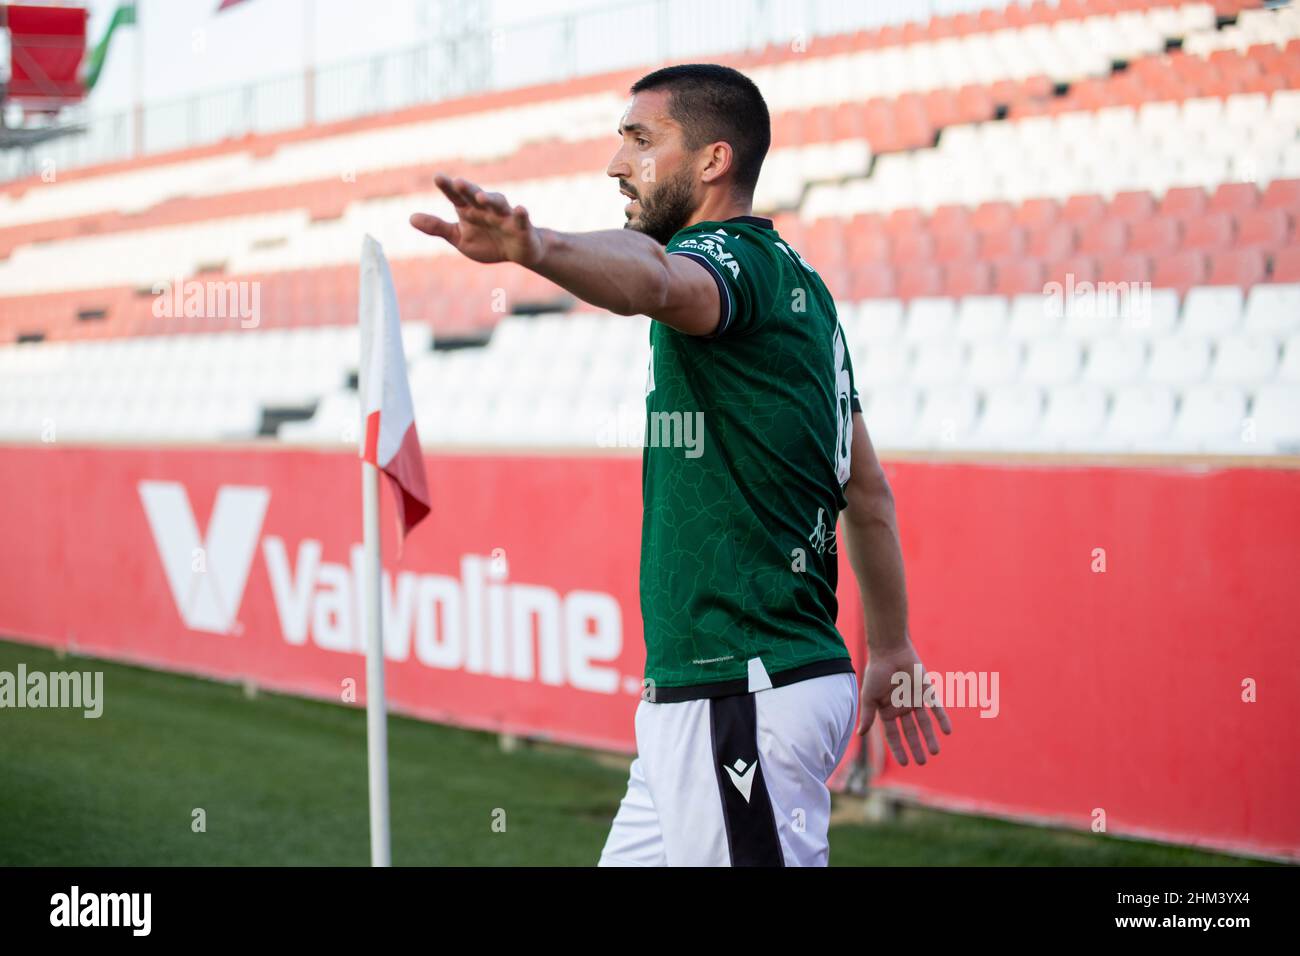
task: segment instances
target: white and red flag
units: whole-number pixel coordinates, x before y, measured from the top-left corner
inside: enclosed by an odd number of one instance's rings
[[[407,533],[430,512],[430,497],[416,428],[413,404],[408,381],[396,296],[388,264],[381,247],[373,237],[366,235],[363,241],[359,290],[359,321],[361,336],[360,392],[363,429],[361,457],[387,475],[397,505],[399,549]]]

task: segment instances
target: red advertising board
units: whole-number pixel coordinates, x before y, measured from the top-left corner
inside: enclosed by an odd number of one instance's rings
[[[1300,559],[1300,472],[1280,469],[1120,468],[906,462],[889,465],[907,558],[913,636],[930,670],[942,679],[955,731],[925,768],[888,765],[877,782],[935,805],[1286,857],[1300,857],[1300,652],[1294,583]],[[101,656],[339,700],[350,681],[365,701],[359,606],[360,480],[355,454],[274,448],[72,448],[53,446],[0,448],[0,633]],[[637,584],[641,469],[636,456],[426,455],[434,511],[397,558],[394,538],[385,543],[388,695],[394,710],[433,720],[631,751],[643,656]],[[860,659],[861,613],[852,576],[842,567],[840,627]]]

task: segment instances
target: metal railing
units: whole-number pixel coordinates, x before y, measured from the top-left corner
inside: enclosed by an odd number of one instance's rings
[[[187,148],[235,138],[392,111],[417,104],[448,100],[477,92],[508,89],[691,57],[755,50],[774,43],[798,44],[819,37],[959,12],[1009,5],[991,0],[632,0],[618,5],[539,19],[501,29],[475,28],[444,35],[412,47],[360,59],[146,106],[139,114],[131,110],[99,115],[89,103],[64,111],[60,124],[83,124],[86,132],[0,155],[0,181],[36,174],[49,167],[61,169],[131,159],[140,145],[144,154]],[[138,145],[136,123],[142,124]]]

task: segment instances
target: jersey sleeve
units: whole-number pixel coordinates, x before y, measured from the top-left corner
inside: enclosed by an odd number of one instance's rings
[[[863,411],[860,400],[859,391],[851,358],[851,353],[842,323],[837,320],[838,332],[840,340],[843,344],[843,359],[844,367],[848,374],[850,385],[850,411],[859,413]]]
[[[764,249],[761,242],[747,235],[730,233],[720,229],[714,232],[697,232],[676,236],[669,243],[666,250],[668,254],[688,257],[708,270],[718,287],[721,312],[717,329],[705,338],[717,338],[745,333],[760,326],[771,313],[776,284],[779,279],[779,264],[775,259],[775,249]]]

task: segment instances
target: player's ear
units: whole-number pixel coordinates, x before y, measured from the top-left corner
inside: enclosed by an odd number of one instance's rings
[[[722,140],[708,145],[702,151],[704,162],[701,172],[701,180],[705,183],[711,183],[719,180],[731,171],[734,159],[734,155],[731,145]]]

